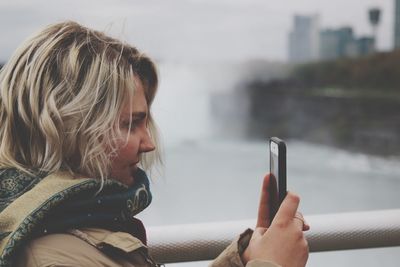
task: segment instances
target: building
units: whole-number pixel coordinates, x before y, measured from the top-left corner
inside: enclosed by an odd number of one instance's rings
[[[319,58],[323,60],[327,60],[345,56],[354,47],[353,39],[354,40],[352,27],[342,27],[344,28],[322,30],[320,33],[320,49]]]
[[[353,29],[350,27],[344,27],[337,29],[332,29],[322,30],[320,33],[320,51],[319,58],[322,60],[328,60],[345,57],[354,57],[367,55],[374,52],[375,45],[375,41],[373,37],[366,36],[358,38],[354,37]]]
[[[394,34],[394,48],[400,48],[400,0],[395,0],[395,17]]]
[[[376,44],[375,39],[367,36],[363,37],[362,37],[357,40],[358,46],[358,50],[361,56],[362,55],[366,55],[371,53],[375,51],[376,47]]]
[[[318,15],[304,16],[296,15],[294,18],[294,22],[293,27],[289,35],[289,61],[299,63],[317,60],[319,56],[319,19]]]
[[[311,16],[300,16],[296,15],[294,18],[294,23],[293,28],[289,34],[289,61],[295,63],[302,63],[320,60],[334,60],[338,58],[364,56],[373,53],[375,50],[375,38],[370,36],[356,37],[352,27],[348,26],[335,29],[319,29],[319,19],[317,15]],[[400,4],[400,0],[396,1]]]

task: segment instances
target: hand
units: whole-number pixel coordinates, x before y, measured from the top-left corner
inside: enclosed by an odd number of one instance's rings
[[[271,225],[269,214],[269,183],[270,177],[268,174],[264,179],[259,207],[257,225],[248,246],[242,254],[242,260],[244,264],[251,260],[257,259],[271,261],[285,267],[300,266],[305,266],[308,258],[308,244],[302,232],[310,228],[303,218],[301,213],[297,212],[300,200],[298,196],[290,192],[287,195],[279,209]]]

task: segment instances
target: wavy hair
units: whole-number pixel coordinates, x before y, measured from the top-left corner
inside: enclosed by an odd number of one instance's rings
[[[75,22],[68,21],[49,26],[23,43],[15,52],[0,72],[0,168],[13,167],[30,174],[38,171],[50,173],[61,170],[65,170],[77,175],[101,178],[102,182],[109,176],[112,156],[118,150],[117,141],[121,134],[118,125],[124,101],[133,97],[137,80],[142,83],[149,109],[156,93],[158,82],[157,71],[152,60],[132,46],[110,37],[101,32],[89,29]],[[157,133],[155,125],[149,111],[148,128],[155,144],[157,144]],[[150,165],[159,156],[158,152],[152,152],[149,159],[142,159]]]

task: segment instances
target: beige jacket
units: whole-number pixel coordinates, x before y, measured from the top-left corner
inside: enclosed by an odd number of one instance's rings
[[[71,230],[66,233],[53,234],[45,235],[28,243],[20,253],[15,267],[27,266],[32,267],[92,267],[143,267],[156,266],[154,262],[148,253],[147,247],[138,239],[127,233],[110,231],[96,228],[87,228],[78,230]],[[210,267],[244,267],[238,252],[246,246],[251,235],[251,231],[246,231],[229,246],[225,249],[215,261],[210,264]],[[260,261],[251,261],[245,267],[280,267],[273,263]]]

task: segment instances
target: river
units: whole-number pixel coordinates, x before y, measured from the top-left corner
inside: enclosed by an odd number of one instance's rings
[[[213,134],[212,128],[212,115],[209,111],[209,93],[195,89],[202,86],[200,78],[189,73],[198,80],[178,79],[187,76],[187,70],[178,68],[171,73],[166,73],[164,84],[161,83],[160,95],[155,103],[154,112],[161,129],[164,151],[164,166],[161,171],[152,173],[153,204],[139,216],[147,226],[232,220],[250,219],[256,216],[260,188],[263,176],[268,170],[269,163],[267,141],[252,141]],[[300,210],[306,215],[369,210],[400,208],[400,159],[395,157],[380,157],[351,152],[340,149],[292,140],[287,141],[288,168],[288,189],[301,195]],[[390,248],[311,253],[307,266],[399,266],[400,247]],[[206,262],[194,263],[170,264],[166,266],[207,266]],[[166,72],[166,68],[161,68],[161,74]]]

